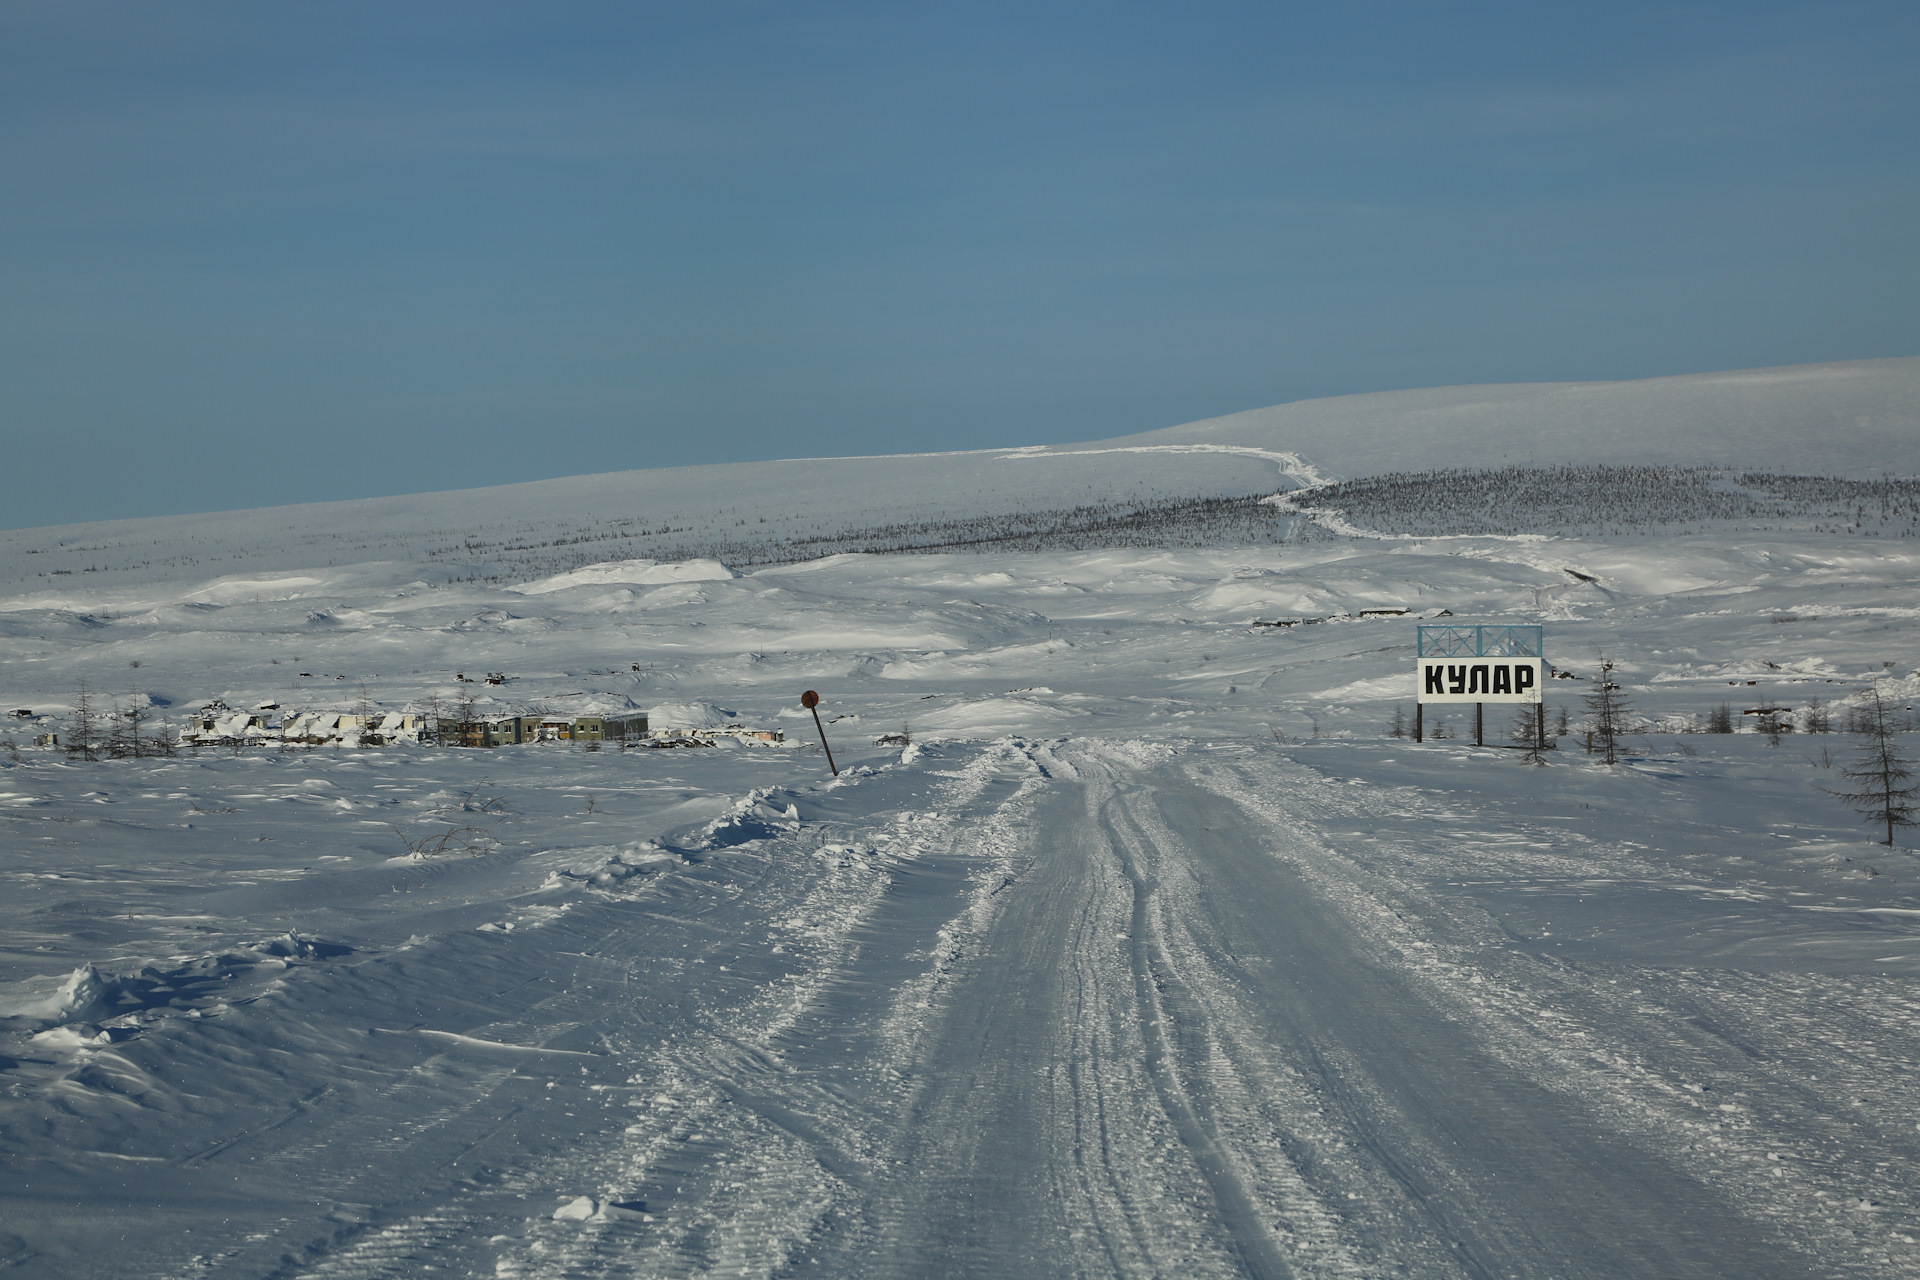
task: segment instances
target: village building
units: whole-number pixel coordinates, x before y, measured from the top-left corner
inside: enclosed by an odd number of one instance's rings
[[[601,718],[601,732],[603,741],[619,742],[623,745],[644,740],[648,737],[648,714],[643,712],[614,714]]]
[[[223,742],[279,736],[280,726],[272,723],[268,713],[235,711],[216,701],[189,715],[181,733],[181,740],[190,743]]]
[[[692,741],[710,744],[722,738],[737,740],[747,745],[776,745],[784,742],[784,731],[777,729],[753,729],[737,723],[717,728],[685,729],[664,728],[652,731],[650,736],[655,739],[669,739],[679,741]]]
[[[464,747],[493,747],[512,744],[525,740],[521,737],[523,717],[509,717],[500,719],[453,722],[452,744]]]
[[[367,718],[361,727],[361,745],[377,746],[409,741],[417,742],[433,736],[437,728],[426,715],[406,713],[384,713]]]

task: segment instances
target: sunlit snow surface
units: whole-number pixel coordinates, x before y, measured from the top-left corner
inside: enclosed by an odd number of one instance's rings
[[[1676,729],[1689,715],[1855,697],[1874,674],[1913,698],[1916,551],[1904,540],[1803,535],[1599,541],[1464,539],[1039,555],[848,556],[750,572],[615,559],[532,576],[434,561],[397,533],[371,558],[297,554],[352,527],[287,517],[289,532],[223,564],[44,576],[16,537],[0,607],[0,706],[65,715],[83,678],[102,708],[138,695],[157,719],[207,702],[341,710],[478,696],[491,711],[653,709],[656,719],[783,726],[787,748],[218,751],[91,763],[1,748],[0,1261],[29,1276],[1882,1276],[1920,1273],[1920,1113],[1910,1083],[1920,1052],[1920,864],[1883,846],[1834,798],[1843,736],[1641,733],[1611,770],[1565,739],[1544,769],[1470,742],[1470,710],[1424,746],[1385,736],[1396,705],[1410,713],[1413,617],[1349,617],[1385,606],[1546,625],[1550,658],[1584,676],[1602,649],[1619,660],[1638,713]],[[842,774],[831,777],[797,697],[816,688]],[[462,853],[416,860],[408,846],[455,830]],[[1549,681],[1549,707],[1577,711],[1582,681]],[[150,537],[192,543],[190,520]]]

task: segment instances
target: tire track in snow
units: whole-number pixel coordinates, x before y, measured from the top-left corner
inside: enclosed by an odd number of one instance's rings
[[[1110,844],[1124,850],[1136,876],[1151,887],[1145,898],[1151,933],[1132,927],[1129,944],[1158,990],[1158,1011],[1143,1001],[1138,1017],[1162,1030],[1170,1088],[1191,1109],[1224,1188],[1236,1241],[1249,1239],[1266,1248],[1251,1263],[1319,1276],[1362,1276],[1403,1269],[1406,1259],[1360,1246],[1349,1223],[1352,1188],[1366,1186],[1365,1172],[1349,1156],[1339,1133],[1327,1123],[1318,1073],[1292,1065],[1244,1007],[1248,976],[1241,957],[1223,952],[1207,927],[1196,886],[1204,881],[1190,844],[1199,831],[1177,833],[1160,821],[1151,774],[1174,754],[1163,747],[1075,742],[1070,750],[1088,784],[1088,815],[1108,827]],[[1427,1259],[1424,1274],[1447,1274]]]
[[[1459,1248],[1454,1265],[1469,1275],[1803,1275],[1808,1267],[1758,1218],[1743,1218],[1710,1182],[1691,1176],[1671,1152],[1633,1142],[1583,1093],[1528,1076],[1482,1010],[1436,999],[1423,941],[1379,936],[1408,886],[1373,881],[1308,835],[1316,821],[1368,803],[1345,788],[1321,788],[1306,770],[1250,789],[1230,770],[1190,766],[1159,771],[1155,801],[1170,828],[1218,827],[1218,848],[1207,858],[1212,906],[1222,942],[1257,951],[1264,945],[1286,965],[1268,978],[1269,993],[1249,992],[1243,1006],[1266,1024],[1273,1043],[1297,1042],[1320,1078],[1333,1118],[1401,1202],[1369,1227]],[[1505,1029],[1538,1041],[1540,1029]]]
[[[1367,845],[1364,852],[1306,841],[1276,841],[1273,852],[1336,904],[1375,950],[1402,969],[1449,1018],[1474,1027],[1503,1066],[1591,1114],[1605,1129],[1680,1168],[1755,1223],[1758,1238],[1783,1222],[1777,1269],[1836,1275],[1920,1275],[1920,1252],[1907,1247],[1920,1230],[1912,1203],[1913,1115],[1901,1066],[1914,1058],[1908,983],[1883,976],[1751,971],[1589,960],[1577,965],[1520,950],[1479,905],[1435,894],[1435,882],[1510,876],[1520,856],[1531,871],[1657,884],[1671,877],[1634,853],[1495,813],[1480,814],[1486,846],[1449,840],[1444,851],[1400,834]],[[1344,826],[1374,818],[1459,819],[1442,798],[1407,787],[1353,789],[1273,757],[1225,753],[1188,771],[1194,783],[1279,827],[1297,827],[1334,817]],[[1496,842],[1517,826],[1527,837],[1514,849]]]
[[[1289,1276],[1245,1193],[1232,1202],[1234,1170],[1192,1111],[1193,1080],[1173,1064],[1186,1047],[1162,1041],[1163,1079],[1155,1084],[1153,1024],[1171,1022],[1154,995],[1144,1004],[1131,940],[1152,932],[1135,924],[1137,897],[1100,812],[1099,797],[1111,795],[1098,768],[1090,784],[1081,778],[1079,754],[1029,747],[1043,780],[1026,804],[1002,806],[981,828],[1011,827],[1020,874],[977,891],[978,934],[956,952],[948,997],[935,1008],[916,1069],[921,1081],[901,1111],[859,1228],[797,1260],[794,1273],[851,1276]]]
[[[1189,1090],[1184,1065],[1190,1068],[1197,1055],[1191,1045],[1207,1037],[1203,1014],[1167,960],[1152,900],[1158,883],[1145,864],[1146,834],[1111,787],[1089,788],[1089,808],[1104,830],[1131,889],[1129,957],[1141,1037],[1146,1047],[1146,1062],[1160,1103],[1213,1194],[1229,1238],[1229,1247],[1246,1274],[1259,1280],[1293,1275],[1264,1226],[1251,1194]],[[1177,1034],[1167,1033],[1170,1022]]]
[[[716,1009],[632,1061],[657,1105],[634,1118],[624,1142],[516,1180],[525,1188],[596,1190],[595,1203],[645,1204],[603,1222],[533,1220],[523,1239],[505,1242],[495,1261],[497,1275],[530,1277],[641,1274],[657,1276],[773,1276],[820,1242],[862,1236],[858,1213],[882,1168],[887,1111],[903,1094],[898,1067],[910,1059],[951,960],[951,938],[904,957],[892,954],[900,943],[923,949],[927,940],[887,937],[886,904],[943,884],[940,864],[973,865],[982,859],[963,845],[977,831],[954,823],[949,811],[968,808],[1002,773],[1025,762],[1004,748],[988,748],[934,788],[931,804],[882,822],[814,831],[782,841],[781,859],[807,850],[825,872],[781,912],[787,937],[807,937],[814,959],[800,979],[729,1012]],[[839,1038],[853,1030],[861,1044],[844,1071],[821,1059],[820,1037]],[[976,872],[973,904],[1003,874],[981,868]],[[951,899],[936,924],[968,911],[968,899]],[[856,1012],[865,1029],[843,1025]]]

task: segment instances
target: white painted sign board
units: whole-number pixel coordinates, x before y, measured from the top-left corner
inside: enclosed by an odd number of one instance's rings
[[[1544,661],[1539,658],[1461,656],[1449,658],[1421,658],[1417,660],[1417,700],[1424,703],[1540,703]]]

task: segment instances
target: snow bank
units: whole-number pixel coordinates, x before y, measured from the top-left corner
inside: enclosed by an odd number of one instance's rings
[[[717,560],[701,559],[663,563],[648,559],[631,559],[589,565],[512,588],[523,595],[542,595],[581,586],[614,584],[633,585],[648,585],[727,580],[742,576]]]
[[[647,712],[650,730],[675,729],[700,729],[721,727],[739,721],[741,713],[707,701],[682,701],[657,704]]]
[[[51,990],[45,990],[45,979],[10,985],[12,989],[0,994],[0,1017],[25,1019],[45,1025],[110,1016],[114,990],[110,981],[92,964],[88,963],[75,970]]]
[[[1019,734],[1040,734],[1059,729],[1063,722],[1085,716],[1086,712],[1027,698],[1005,697],[970,701],[924,713],[913,722],[913,731],[935,731],[943,736],[963,738],[991,738]]]

